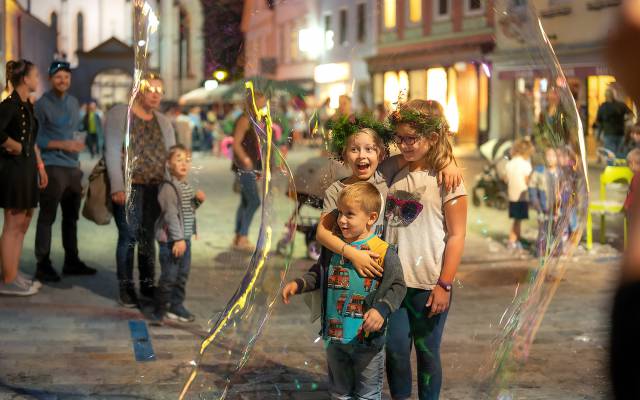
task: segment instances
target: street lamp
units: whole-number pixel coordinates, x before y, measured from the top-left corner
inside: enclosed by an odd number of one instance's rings
[[[221,81],[225,80],[227,78],[228,74],[228,72],[224,70],[216,70],[213,74],[213,76],[216,80]]]

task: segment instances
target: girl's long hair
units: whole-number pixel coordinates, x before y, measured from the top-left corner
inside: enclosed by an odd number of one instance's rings
[[[420,129],[420,125],[406,122],[414,128],[420,136],[425,136],[430,142],[430,147],[425,157],[428,168],[438,172],[443,169],[452,162],[456,163],[453,154],[452,146],[449,140],[449,130],[442,105],[438,102],[433,100],[425,100],[415,99],[401,105],[399,110],[401,116],[403,109],[420,115],[421,119],[441,119],[442,123],[428,125],[435,125],[439,127],[428,132]],[[435,134],[435,140],[432,139]]]

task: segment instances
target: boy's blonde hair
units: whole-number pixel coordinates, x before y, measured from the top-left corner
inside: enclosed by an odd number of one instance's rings
[[[380,192],[371,182],[361,181],[346,186],[340,193],[338,197],[338,204],[344,204],[344,202],[357,202],[366,213],[380,213],[382,202]]]
[[[530,157],[533,153],[535,149],[531,141],[527,139],[519,139],[514,142],[511,151],[511,155],[514,156],[518,155]]]
[[[345,160],[349,145],[351,140],[353,140],[357,135],[362,134],[367,134],[372,137],[377,148],[378,158],[380,162],[384,159],[385,153],[385,144],[382,138],[374,129],[370,128],[361,128],[353,134],[348,137],[342,153],[342,159]]]

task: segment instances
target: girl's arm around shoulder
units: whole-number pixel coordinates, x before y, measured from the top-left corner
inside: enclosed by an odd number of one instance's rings
[[[378,290],[379,292],[376,296],[376,300],[373,306],[381,315],[383,318],[387,318],[389,314],[393,312],[399,308],[405,296],[407,291],[401,264],[399,257],[394,246],[389,246],[384,259],[384,269],[380,286]]]

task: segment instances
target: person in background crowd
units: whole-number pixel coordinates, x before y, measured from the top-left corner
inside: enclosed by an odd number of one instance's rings
[[[240,250],[251,250],[255,247],[248,240],[249,229],[254,215],[261,203],[257,182],[260,176],[262,167],[260,157],[259,141],[249,117],[254,113],[248,104],[247,109],[236,121],[234,132],[232,171],[236,173],[240,189],[241,200],[237,210],[235,230],[235,236],[232,243],[233,248]],[[263,93],[255,92],[255,103],[259,110],[266,106],[266,99]]]
[[[115,106],[107,113],[105,126],[106,138],[105,158],[111,187],[114,217],[118,230],[118,239],[116,252],[117,274],[119,285],[119,303],[125,307],[134,307],[138,305],[138,299],[133,278],[134,252],[138,244],[138,260],[140,291],[141,295],[150,299],[154,299],[155,265],[155,223],[160,214],[160,207],[158,203],[158,190],[165,177],[165,165],[168,149],[175,144],[175,133],[169,119],[158,111],[164,93],[162,80],[156,74],[148,74],[142,81],[140,90],[131,109],[129,156],[129,170],[131,185],[129,196],[129,202],[125,208],[127,198],[125,194],[124,167],[125,160],[123,147],[128,111],[126,105]]]
[[[531,142],[525,139],[519,139],[513,144],[512,151],[512,159],[506,164],[509,205],[509,218],[514,220],[508,238],[508,248],[513,249],[522,249],[522,244],[520,243],[521,235],[521,226],[522,220],[528,219],[528,185],[530,176],[532,172],[531,157],[534,152],[534,148]]]
[[[82,120],[82,124],[83,130],[87,132],[86,141],[86,145],[89,149],[92,160],[97,155],[103,152],[100,145],[102,140],[103,134],[102,120],[97,110],[97,105],[95,101],[91,101],[87,105],[85,114]]]
[[[0,189],[0,207],[4,209],[4,215],[0,245],[0,265],[2,276],[0,283],[0,294],[6,295],[27,296],[37,293],[41,285],[37,280],[31,280],[19,271],[19,264],[25,235],[30,224],[34,208],[38,206],[39,191],[48,185],[48,177],[36,141],[38,130],[32,104],[28,102],[29,94],[37,90],[39,83],[39,73],[34,64],[26,60],[8,61],[6,66],[7,88],[11,84],[14,90],[0,105]]]
[[[625,133],[625,125],[626,119],[630,117],[632,113],[625,103],[616,100],[613,88],[607,88],[605,92],[606,101],[600,105],[597,114],[596,121],[593,126],[598,132],[597,136],[603,140],[604,147],[616,154],[617,157],[620,157],[621,146]]]
[[[49,78],[52,89],[44,94],[35,104],[35,115],[39,123],[37,143],[42,153],[42,157],[49,180],[47,187],[42,191],[40,199],[40,211],[38,217],[35,244],[35,253],[37,261],[36,279],[48,282],[60,281],[60,277],[53,267],[50,255],[51,248],[52,226],[56,218],[57,211],[59,204],[62,211],[62,238],[65,254],[63,270],[64,275],[93,275],[97,271],[80,260],[78,251],[77,224],[83,191],[81,182],[83,174],[79,161],[79,153],[84,149],[85,144],[76,140],[75,135],[80,127],[79,114],[79,105],[77,99],[68,93],[71,81],[71,72],[69,63],[64,61],[54,61],[49,68]]]
[[[218,119],[216,109],[217,111],[217,106],[213,103],[210,108],[206,113],[205,128],[205,142],[207,151],[211,151],[212,155],[216,156],[219,155],[219,149],[216,144],[221,136],[221,128]]]
[[[203,124],[202,119],[200,115],[201,111],[200,107],[192,107],[189,111],[188,116],[191,121],[192,137],[192,150],[203,150]]]
[[[182,110],[175,118],[175,125],[176,129],[177,137],[176,136],[177,143],[181,144],[190,151],[192,151],[192,146],[193,134],[194,126],[193,121],[187,114],[186,110]]]

